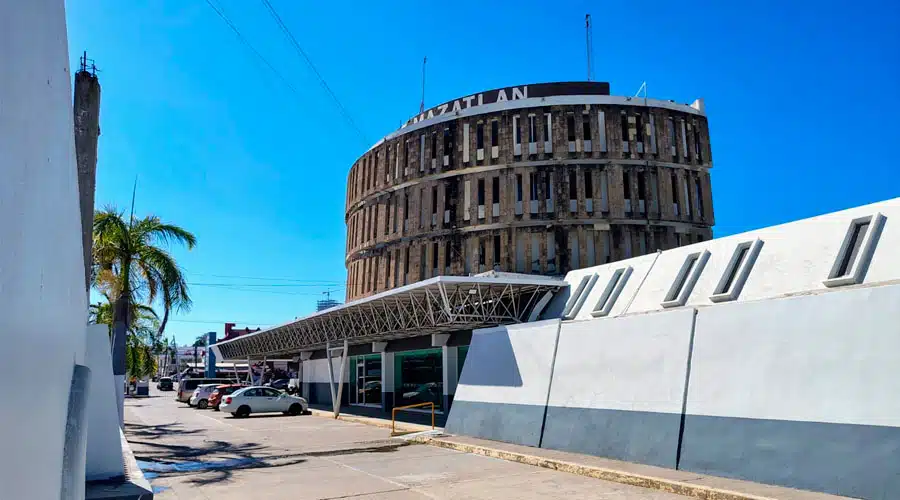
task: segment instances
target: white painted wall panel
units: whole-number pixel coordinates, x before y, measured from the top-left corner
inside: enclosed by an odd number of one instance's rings
[[[896,258],[893,249],[900,248],[900,198],[895,199],[780,225],[664,251],[645,280],[627,313],[639,313],[663,309],[661,305],[687,255],[705,250],[710,251],[710,257],[685,305],[690,306],[704,306],[713,304],[709,299],[723,275],[738,244],[760,238],[764,244],[737,301],[758,300],[812,291],[822,291],[826,289],[822,282],[827,278],[852,220],[879,212],[886,216],[886,222],[864,280],[867,284],[900,279],[900,259]],[[601,275],[596,288],[600,287],[605,275],[624,265],[634,265],[636,274],[630,280],[640,279],[638,264],[644,256],[605,265],[573,271],[567,275],[567,282],[577,285],[583,275],[595,272]],[[626,311],[614,309],[613,316]],[[590,296],[586,304],[594,300]],[[595,289],[594,294],[603,293]],[[638,284],[629,282],[630,287]]]
[[[103,480],[115,478],[124,474],[124,463],[122,453],[116,394],[122,390],[117,388],[114,379],[108,329],[107,325],[91,325],[87,329],[86,365],[91,369],[91,377],[86,414],[89,423],[86,450],[86,468],[85,473],[88,480]]]
[[[545,406],[549,387],[551,368],[559,324],[559,319],[480,330],[475,329],[456,392],[455,401],[532,405]]]
[[[303,378],[304,382],[317,383],[329,383],[328,366],[328,359],[315,359],[302,362],[304,371]],[[340,357],[335,357],[332,362],[333,366],[334,380],[338,382],[340,371]],[[348,357],[344,377],[345,382],[349,382],[349,355]]]
[[[0,84],[0,269],[0,337],[5,341],[0,353],[0,373],[6,381],[27,379],[27,383],[6,383],[0,391],[3,409],[0,413],[0,441],[4,450],[0,462],[0,482],[3,498],[59,498],[68,400],[74,363],[84,363],[87,309],[73,131],[71,78],[63,0],[0,1],[0,44],[4,68]],[[41,404],[35,407],[36,387]],[[34,360],[40,359],[40,369],[35,369]]]
[[[638,291],[641,283],[653,266],[658,254],[654,253],[605,265],[591,267],[572,271],[567,274],[566,280],[570,285],[569,289],[562,289],[548,306],[545,317],[558,317],[561,313],[570,293],[575,290],[583,277],[596,273],[598,278],[594,286],[589,293],[581,309],[574,318],[574,320],[585,320],[593,318],[590,313],[601,298],[606,287],[616,270],[626,267],[631,266],[633,271],[612,308],[608,317],[618,316],[623,313]]]
[[[872,288],[846,289],[829,293],[748,303],[733,303],[698,309],[687,414],[801,421],[900,426],[900,366],[897,362],[900,344],[900,284]]]
[[[682,413],[686,372],[694,309],[682,309],[649,315],[567,322],[562,324],[549,401],[551,407],[604,409],[669,413]]]

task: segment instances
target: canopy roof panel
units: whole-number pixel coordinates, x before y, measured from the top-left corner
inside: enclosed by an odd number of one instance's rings
[[[329,342],[333,344],[347,340],[350,344],[393,340],[408,337],[487,327],[528,321],[532,312],[546,304],[545,296],[569,284],[559,278],[505,273],[489,273],[485,275],[463,277],[455,276],[439,276],[334,307],[288,323],[212,345],[219,359],[245,359],[249,357],[289,355],[322,348]]]

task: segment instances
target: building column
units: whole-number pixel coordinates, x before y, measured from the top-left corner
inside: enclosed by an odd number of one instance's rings
[[[310,382],[312,378],[312,361],[308,359],[300,361],[301,382],[302,392],[302,397],[308,401],[306,402],[313,403],[311,397]]]
[[[443,392],[443,410],[445,414],[448,414],[451,406],[458,382],[458,347],[449,347],[445,345],[442,349]]]
[[[382,410],[387,413],[390,413],[394,406],[395,363],[394,353],[388,352],[381,352],[381,370]]]
[[[217,336],[216,332],[207,332],[206,364],[205,376],[208,378],[216,378],[217,374],[216,365],[216,357],[211,347],[217,342],[216,336]]]

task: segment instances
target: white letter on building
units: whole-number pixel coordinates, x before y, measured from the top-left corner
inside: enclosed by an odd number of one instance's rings
[[[523,99],[527,98],[527,86],[525,86],[520,89],[518,88],[513,88],[512,91],[512,99],[514,100],[519,99]]]

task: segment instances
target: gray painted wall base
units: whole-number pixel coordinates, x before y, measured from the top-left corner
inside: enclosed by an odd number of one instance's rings
[[[795,488],[822,491],[838,495],[876,499],[896,498],[900,491],[900,428],[878,426],[686,415],[684,437],[680,469],[700,473],[767,483]]]
[[[599,409],[556,407],[548,407],[546,423],[541,447],[587,454],[663,467],[676,468],[676,463],[681,415],[675,414]]]
[[[533,405],[499,404],[455,400],[444,428],[448,433],[457,434],[535,447],[539,445],[544,413],[544,406]]]

